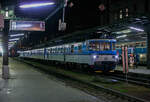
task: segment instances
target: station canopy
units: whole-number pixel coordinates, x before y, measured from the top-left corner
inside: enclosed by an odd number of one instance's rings
[[[87,39],[96,38],[111,38],[116,39],[118,44],[120,43],[135,42],[141,41],[145,41],[147,40],[147,36],[148,28],[150,24],[150,21],[148,17],[144,16],[139,16],[141,17],[136,17],[128,18],[118,21],[110,25],[101,27],[102,26],[100,26],[93,28],[85,30],[79,31],[77,31],[73,33],[67,34],[69,35],[59,37],[48,42],[40,45],[35,46],[35,48],[38,48],[46,46],[53,46],[53,45],[66,43],[73,42],[78,41],[76,42],[82,41]],[[107,37],[104,36],[106,35]]]

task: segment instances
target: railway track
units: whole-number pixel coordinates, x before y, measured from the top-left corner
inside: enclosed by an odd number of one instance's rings
[[[99,95],[103,97],[104,97],[104,96],[109,98],[109,102],[149,102],[143,99],[138,98],[127,94],[122,93],[118,91],[110,89],[111,88],[106,88],[98,84],[93,83],[83,80],[73,77],[60,73],[48,70],[47,69],[43,67],[39,67],[38,65],[34,64],[30,63],[32,62],[27,62],[23,60],[21,60],[21,61],[30,65],[43,71],[51,75],[53,75],[60,79],[62,79],[64,81],[69,81],[67,80],[72,81],[69,83],[74,83],[81,84],[81,86],[78,86],[75,84],[73,84],[77,86],[74,87],[80,87],[81,90],[87,91],[88,90],[84,88],[86,87],[91,88],[97,91],[95,92],[98,93],[98,97]],[[88,92],[91,93],[91,92],[92,91]]]
[[[112,74],[108,73],[110,74],[106,74],[107,77],[121,81],[126,81],[126,82],[138,85],[150,88],[150,79],[146,78],[136,77],[138,76],[132,76],[132,74],[127,75],[127,78],[125,74],[121,73],[112,73],[114,74],[110,73]]]

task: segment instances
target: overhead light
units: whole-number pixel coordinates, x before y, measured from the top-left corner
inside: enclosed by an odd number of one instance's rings
[[[130,29],[138,31],[144,32],[144,30],[139,28],[133,27],[129,27]]]
[[[14,38],[16,39],[9,39],[9,41],[16,41],[20,39],[18,38]]]
[[[25,27],[31,27],[33,25],[29,24],[18,24],[20,25],[15,25],[20,28]]]
[[[10,37],[14,37],[23,36],[25,34],[21,33],[23,34],[16,34],[10,35]]]
[[[123,38],[128,36],[126,35],[122,35],[120,36],[115,37],[117,38]]]
[[[26,8],[39,7],[43,6],[54,5],[56,3],[52,2],[47,2],[49,3],[37,3],[27,4],[19,6],[21,8]]]
[[[129,29],[124,30],[115,32],[117,34],[124,34],[131,33],[131,30]]]
[[[2,54],[3,57],[3,49],[1,45],[0,47],[0,51]]]

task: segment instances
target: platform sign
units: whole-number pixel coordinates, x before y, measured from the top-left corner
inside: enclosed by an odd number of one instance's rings
[[[0,28],[4,28],[4,17],[1,13],[0,16]]]
[[[10,23],[10,31],[45,31],[45,22],[41,21],[17,21],[11,20]]]

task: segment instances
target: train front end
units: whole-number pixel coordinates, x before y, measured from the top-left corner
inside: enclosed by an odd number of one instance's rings
[[[116,40],[112,39],[111,40],[109,39],[104,40],[104,39],[102,40],[90,40],[89,43],[89,50],[91,57],[91,69],[92,67],[94,71],[96,71],[109,72],[114,70],[116,66],[118,60],[118,56],[116,50],[115,51],[115,46]]]

